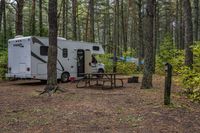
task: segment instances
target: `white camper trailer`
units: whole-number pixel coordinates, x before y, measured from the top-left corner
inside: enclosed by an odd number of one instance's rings
[[[8,72],[5,76],[12,78],[25,78],[32,79],[47,80],[47,71],[48,51],[49,39],[46,37],[38,37],[31,36],[27,37],[17,37],[8,41]],[[63,38],[58,37],[57,40],[58,44],[57,67],[57,78],[64,82],[68,81],[70,77],[77,79],[81,78],[83,73],[95,72],[94,73],[100,72],[104,72],[104,64],[96,62],[95,55],[100,54],[104,54],[104,51],[101,45],[94,43],[90,43],[74,41],[70,41]]]

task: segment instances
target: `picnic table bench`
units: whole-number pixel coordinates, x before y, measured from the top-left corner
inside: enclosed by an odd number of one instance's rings
[[[115,77],[119,74],[113,73],[84,73],[84,78],[83,78],[79,80],[78,81],[76,85],[77,88],[82,88],[94,86],[101,86],[103,90],[104,89],[106,85],[104,84],[109,83],[110,83],[110,88],[123,87],[124,85],[124,81],[123,83],[124,78]],[[121,84],[117,86],[117,81],[120,81]],[[96,84],[92,84],[92,82],[96,82]]]

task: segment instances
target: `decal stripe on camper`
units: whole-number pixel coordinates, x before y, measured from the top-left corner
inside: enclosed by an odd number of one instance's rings
[[[44,63],[48,63],[47,62],[35,54],[36,53],[31,52],[31,56],[32,56]]]
[[[35,37],[32,37],[33,44],[36,43],[37,43],[43,46],[47,46],[45,44]],[[56,47],[61,50],[63,50],[58,46]]]
[[[45,44],[43,44],[40,40],[35,37],[32,37],[33,44],[36,43],[41,44],[39,45],[45,46]]]
[[[63,72],[64,70],[64,68],[60,61],[57,59],[57,60],[60,65],[62,69]]]

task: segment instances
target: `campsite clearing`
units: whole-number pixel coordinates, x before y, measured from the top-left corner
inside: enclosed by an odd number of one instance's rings
[[[38,96],[39,92],[37,91],[42,91],[45,85],[37,81],[27,80],[0,82],[0,133],[9,132],[35,132],[39,133],[46,132],[79,132],[83,132],[87,133],[94,132],[118,132],[129,133],[127,132],[136,133],[170,133],[174,132],[181,133],[198,133],[200,130],[200,105],[189,101],[181,92],[180,86],[173,83],[172,90],[172,106],[163,106],[163,97],[164,77],[158,76],[154,76],[154,89],[144,90],[140,90],[141,78],[140,79],[140,83],[129,84],[125,84],[125,88],[120,88],[105,90],[94,88],[76,88],[76,83],[69,83],[61,84],[59,85],[67,91],[64,93],[56,93],[49,97],[46,95]]]

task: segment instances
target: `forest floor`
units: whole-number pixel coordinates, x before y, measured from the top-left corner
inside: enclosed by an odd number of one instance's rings
[[[130,84],[126,83],[124,88],[119,88],[106,90],[102,90],[97,88],[77,88],[75,83],[58,84],[67,91],[64,93],[58,93],[54,94],[50,97],[47,95],[38,96],[39,92],[37,91],[42,91],[45,85],[40,83],[39,81],[24,80],[18,81],[6,81],[0,83],[0,133],[14,132],[19,133],[69,133],[120,133],[156,133],[200,133],[200,104],[191,102],[181,93],[181,88],[177,83],[173,82],[172,91],[172,105],[168,106],[163,106],[163,95],[164,77],[158,76],[154,76],[154,89],[144,90],[140,90],[141,81],[140,77],[140,83],[132,83]]]

